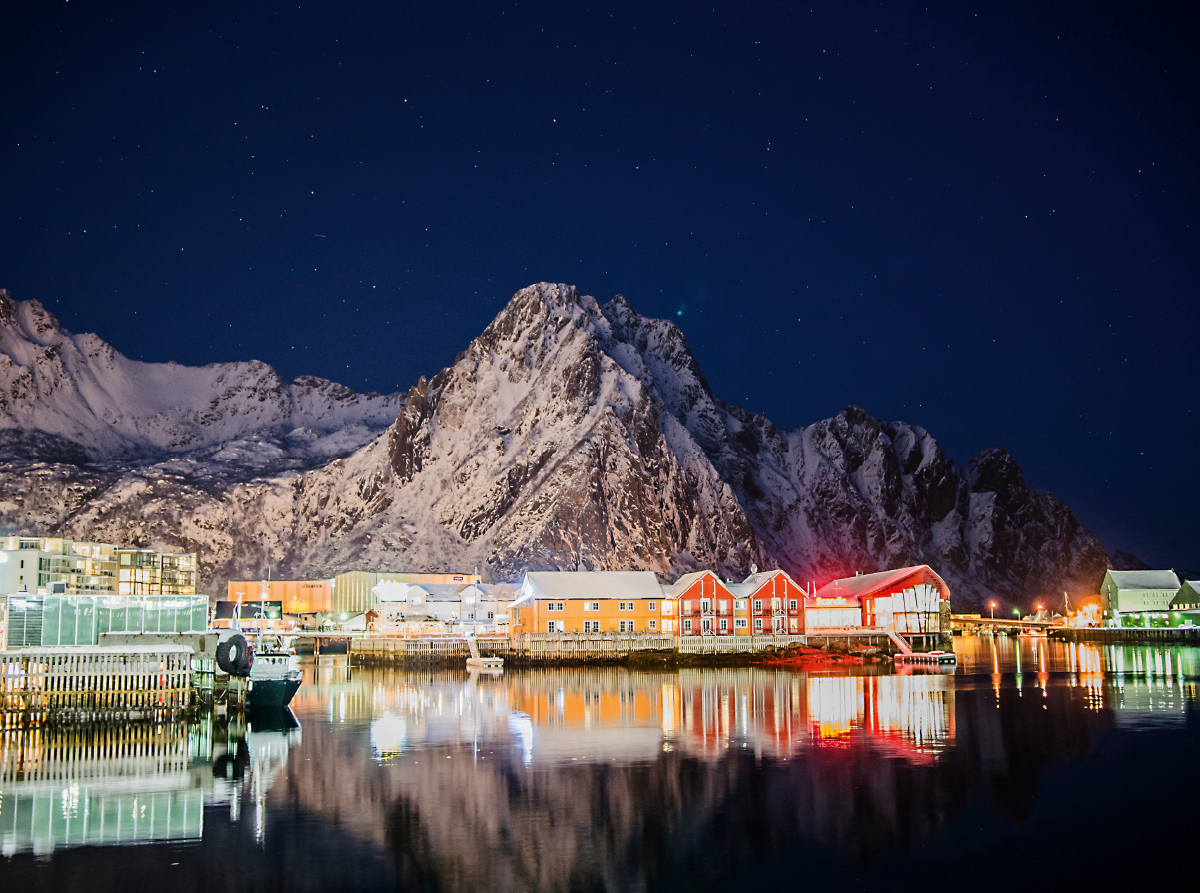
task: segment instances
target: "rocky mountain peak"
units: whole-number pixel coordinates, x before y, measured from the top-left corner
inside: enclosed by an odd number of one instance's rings
[[[993,447],[982,450],[969,463],[969,472],[972,483],[972,491],[979,493],[994,492],[1001,495],[1006,499],[1021,498],[1027,493],[1028,489],[1023,476],[1023,472],[1013,456],[1006,449]]]
[[[959,607],[996,595],[1014,597],[1046,591],[1094,592],[1109,558],[1070,510],[1048,493],[1029,488],[1015,459],[1002,449],[983,450],[965,469],[952,462],[925,428],[878,418],[854,404],[823,421],[790,432],[714,396],[678,325],[641,316],[622,295],[601,305],[569,284],[538,283],[518,291],[453,364],[400,395],[364,395],[306,375],[287,383],[263,363],[223,364],[202,368],[132,363],[96,337],[58,333],[53,357],[26,334],[6,339],[0,363],[0,433],[1,527],[200,549],[213,588],[231,576],[256,575],[266,563],[287,575],[320,577],[351,567],[459,571],[477,566],[492,580],[513,579],[530,569],[650,569],[667,578],[703,566],[739,578],[752,565],[783,568],[801,582],[925,562],[949,580]],[[81,443],[93,455],[114,431],[123,439],[102,468],[78,464]],[[130,460],[128,441],[153,446],[159,458]]]

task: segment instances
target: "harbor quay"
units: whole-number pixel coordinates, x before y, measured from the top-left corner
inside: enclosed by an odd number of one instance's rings
[[[690,572],[667,584],[650,571],[530,571],[514,582],[485,583],[477,573],[423,573],[349,570],[326,580],[230,581],[224,600],[196,592],[199,564],[196,553],[169,553],[64,539],[10,536],[2,542],[4,598],[0,698],[4,726],[21,726],[51,718],[161,718],[195,710],[238,711],[256,705],[285,706],[301,683],[300,654],[345,654],[356,663],[455,664],[492,671],[508,666],[656,661],[664,665],[717,665],[802,648],[898,657],[935,650],[950,641],[950,588],[932,568],[922,565],[832,580],[799,582],[781,569],[761,571],[755,567],[740,581],[705,570]]]

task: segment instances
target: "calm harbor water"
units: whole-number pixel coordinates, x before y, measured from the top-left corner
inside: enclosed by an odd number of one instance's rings
[[[1099,647],[985,637],[955,640],[961,664],[954,673],[867,666],[844,671],[806,672],[756,668],[641,672],[610,668],[507,671],[497,678],[445,671],[352,670],[336,662],[309,663],[291,722],[286,716],[256,717],[248,724],[215,722],[10,733],[0,743],[0,885],[5,890],[468,890],[789,890],[823,884],[849,889],[912,889],[964,884],[990,890],[1051,883],[1108,890],[1190,869],[1200,737],[1194,715],[1200,649],[1161,646]]]

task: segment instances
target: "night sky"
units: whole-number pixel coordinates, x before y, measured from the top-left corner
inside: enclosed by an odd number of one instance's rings
[[[571,283],[602,300],[622,292],[642,314],[677,321],[716,393],[787,428],[814,423],[855,402],[873,415],[922,424],[960,464],[987,445],[1011,449],[1032,484],[1063,498],[1109,549],[1131,550],[1154,565],[1200,567],[1200,374],[1197,299],[1197,29],[1183,6],[1022,3],[642,3],[232,4],[39,2],[0,8],[0,287],[46,304],[71,331],[95,331],[131,358],[198,364],[256,357],[290,376],[316,373],[360,390],[397,391],[449,364],[519,288],[540,279]]]

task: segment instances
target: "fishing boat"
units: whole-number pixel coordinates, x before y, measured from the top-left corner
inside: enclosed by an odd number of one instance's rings
[[[253,709],[279,709],[287,706],[301,685],[302,673],[298,666],[298,659],[293,650],[285,645],[282,637],[267,637],[276,641],[264,648],[263,637],[259,636],[259,647],[264,650],[255,649],[250,671],[247,692],[247,705]]]
[[[263,629],[266,622],[266,606],[270,576],[268,568],[268,578],[261,586],[258,634],[256,645],[252,654],[247,691],[247,706],[252,709],[279,709],[287,706],[302,683],[302,673],[299,667],[299,660],[290,641],[281,635],[264,636]]]

